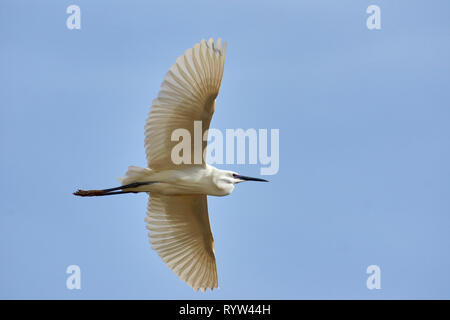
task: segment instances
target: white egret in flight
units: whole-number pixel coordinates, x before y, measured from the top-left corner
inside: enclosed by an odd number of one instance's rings
[[[194,121],[201,121],[203,134],[208,130],[215,107],[215,100],[218,94],[224,69],[226,43],[210,39],[207,43],[204,39],[178,58],[166,75],[157,98],[153,101],[145,127],[145,145],[148,164],[148,168],[130,166],[119,187],[101,190],[79,190],[73,194],[80,196],[102,196],[129,193],[145,192],[149,194],[146,222],[152,246],[171,270],[196,291],[217,288],[218,282],[213,239],[209,222],[207,203],[207,195],[216,196],[223,196],[231,194],[235,184],[245,181],[267,181],[262,179],[243,176],[231,171],[220,170],[206,163],[203,158],[199,164],[182,163],[177,165],[171,159],[172,149],[179,141],[172,141],[171,136],[173,131],[180,128],[185,129],[194,137]],[[203,141],[200,145],[202,156],[208,142]],[[191,156],[195,153],[195,142],[191,146]]]

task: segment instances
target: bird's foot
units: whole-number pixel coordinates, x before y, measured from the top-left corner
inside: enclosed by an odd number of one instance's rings
[[[103,190],[78,190],[72,194],[75,194],[73,195],[85,197],[88,196],[97,196],[106,195],[104,194],[108,193]]]

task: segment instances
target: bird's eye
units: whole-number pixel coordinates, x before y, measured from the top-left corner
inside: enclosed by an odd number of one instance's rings
[[[234,173],[231,175],[235,178],[239,177],[238,176],[238,175]]]

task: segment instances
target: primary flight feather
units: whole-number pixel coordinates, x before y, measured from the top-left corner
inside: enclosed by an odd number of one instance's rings
[[[200,121],[202,137],[209,127],[223,75],[226,45],[219,39],[215,42],[211,38],[207,41],[203,40],[178,58],[166,74],[157,98],[153,101],[145,126],[145,146],[148,164],[148,168],[130,166],[120,187],[98,190],[79,190],[73,194],[80,196],[102,196],[127,193],[147,192],[149,196],[146,221],[152,247],[172,271],[195,290],[202,290],[218,288],[217,270],[214,252],[214,242],[209,222],[207,200],[207,195],[220,196],[230,195],[236,183],[247,181],[267,181],[262,179],[243,176],[231,171],[221,170],[207,164],[202,156],[201,161],[176,164],[172,158],[172,151],[178,142],[172,139],[173,132],[178,129],[185,129],[193,138],[195,127],[194,123]],[[196,143],[191,143],[189,151],[192,160],[196,152]],[[207,146],[202,138],[201,156]]]

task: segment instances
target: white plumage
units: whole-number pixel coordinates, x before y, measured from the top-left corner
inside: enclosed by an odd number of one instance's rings
[[[208,129],[214,110],[215,100],[218,95],[224,68],[226,44],[222,45],[220,38],[216,44],[211,38],[207,44],[205,40],[189,49],[177,59],[166,75],[157,98],[153,102],[145,127],[145,144],[148,163],[149,167],[156,170],[167,169],[175,166],[170,158],[172,149],[175,143],[171,141],[171,135],[174,130],[180,128],[187,129],[194,136],[193,128],[194,120],[202,121],[204,131]],[[214,243],[209,221],[206,194],[192,195],[179,195],[167,196],[154,193],[150,195],[146,221],[152,246],[172,271],[195,290],[208,288],[212,289],[218,287],[218,281],[216,263],[214,253]],[[194,145],[192,144],[192,156],[194,153]]]
[[[213,289],[218,287],[218,281],[216,263],[214,253],[214,242],[209,223],[206,195],[191,195],[169,196],[154,193],[150,196],[146,220],[152,246],[172,271],[195,290],[201,289],[203,291],[207,288]]]
[[[185,51],[184,55],[179,57],[166,74],[157,98],[153,102],[145,127],[145,144],[148,163],[149,167],[155,170],[178,166],[172,163],[170,151],[176,143],[171,141],[171,135],[174,130],[180,128],[187,129],[193,138],[194,121],[202,121],[203,127],[203,132],[208,129],[214,112],[215,100],[218,95],[224,68],[226,44],[222,45],[221,38],[215,44],[212,38],[208,42],[204,41]],[[192,156],[194,153],[194,145],[192,144]],[[206,141],[202,147],[206,148]]]
[[[100,190],[78,190],[75,194],[81,196],[98,196],[134,192],[147,192],[149,196],[146,221],[152,247],[172,271],[195,290],[213,289],[218,287],[218,280],[214,249],[214,242],[209,222],[207,202],[207,195],[224,196],[232,192],[235,184],[246,180],[261,181],[267,180],[243,176],[231,171],[220,170],[205,163],[203,157],[200,164],[175,164],[171,158],[171,151],[178,141],[172,141],[171,136],[174,130],[182,128],[194,136],[194,121],[202,121],[202,135],[209,128],[221,82],[224,68],[226,45],[219,39],[216,43],[210,38],[208,42],[203,40],[178,58],[166,74],[157,98],[153,101],[145,127],[145,146],[148,163],[148,168],[130,166],[122,182],[122,187]],[[194,143],[191,143],[191,156],[196,152]],[[203,141],[201,147],[202,156],[207,144]]]

